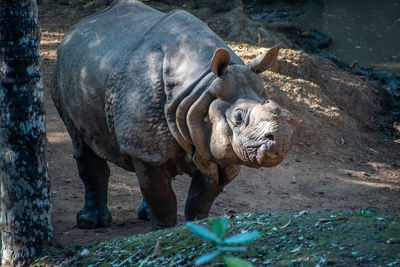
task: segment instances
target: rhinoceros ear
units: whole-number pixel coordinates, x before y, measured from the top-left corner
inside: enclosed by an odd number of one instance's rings
[[[217,76],[219,77],[223,75],[225,73],[228,66],[230,62],[230,55],[228,51],[223,48],[219,48],[215,50],[210,66],[211,71]]]
[[[279,46],[274,46],[266,53],[258,56],[248,64],[249,68],[254,72],[258,74],[259,73],[261,73],[265,71],[272,66],[272,64],[276,62],[279,51]]]

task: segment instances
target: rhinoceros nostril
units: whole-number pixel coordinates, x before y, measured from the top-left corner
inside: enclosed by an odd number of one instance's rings
[[[270,134],[266,134],[265,137],[265,139],[272,141],[274,141],[274,136]]]
[[[273,111],[274,114],[279,115],[281,114],[282,110],[279,108],[275,108]]]

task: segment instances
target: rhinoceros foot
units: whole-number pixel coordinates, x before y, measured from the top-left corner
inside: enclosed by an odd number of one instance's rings
[[[147,202],[143,199],[141,204],[138,210],[138,214],[137,215],[139,220],[149,221],[151,220],[150,211],[149,206],[148,208]]]
[[[86,229],[91,229],[99,227],[106,227],[110,225],[112,220],[112,216],[108,210],[101,212],[99,216],[99,211],[96,209],[91,209],[83,208],[77,215],[77,224],[79,228]]]

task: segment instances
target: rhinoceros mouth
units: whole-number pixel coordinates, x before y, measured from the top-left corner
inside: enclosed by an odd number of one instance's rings
[[[249,146],[244,148],[241,153],[243,162],[245,166],[252,167],[252,168],[271,167],[275,166],[282,162],[283,160],[287,155],[289,151],[281,152],[277,153],[277,152],[268,153],[268,155],[265,155],[267,154],[261,152],[262,148],[262,144],[258,146]]]
[[[275,158],[271,159],[265,159],[257,161],[260,167],[273,167],[277,165],[282,162],[286,155],[280,155]]]
[[[273,167],[282,162],[289,152],[292,145],[290,135],[284,135],[281,133],[277,134],[277,132],[269,131],[264,130],[263,138],[254,140],[256,139],[254,137],[245,135],[239,133],[235,139],[233,147],[237,155],[241,160],[243,165],[254,168],[269,167]]]

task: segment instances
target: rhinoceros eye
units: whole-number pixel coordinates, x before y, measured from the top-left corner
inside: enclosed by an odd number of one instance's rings
[[[233,115],[234,121],[234,123],[238,126],[240,126],[243,122],[243,118],[242,111],[240,110],[236,110]]]

